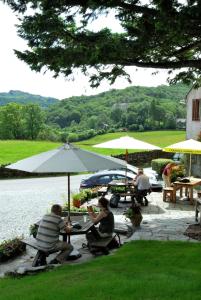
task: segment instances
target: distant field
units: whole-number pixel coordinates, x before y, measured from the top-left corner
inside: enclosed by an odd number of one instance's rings
[[[128,135],[141,140],[151,143],[160,147],[163,147],[168,145],[174,143],[181,141],[185,139],[185,131],[153,131],[151,132],[144,132],[140,133],[126,132],[113,133],[102,135],[97,136],[91,139],[80,142],[75,144],[81,148],[89,150],[95,152],[107,155],[117,155],[125,152],[124,150],[108,149],[93,148],[92,146],[96,144],[120,137],[121,136]],[[42,141],[24,141],[9,140],[5,141],[0,141],[0,165],[12,163],[24,158],[46,151],[53,149],[58,147],[62,143],[57,143]],[[131,152],[135,152],[134,150]]]
[[[128,135],[135,138],[152,144],[158,146],[162,148],[168,145],[184,140],[186,135],[185,131],[152,131],[148,132],[136,132],[138,133],[130,132],[126,132],[110,133],[102,135],[97,136],[88,140],[83,141],[76,143],[78,146],[84,149],[102,154],[109,155],[115,155],[122,154],[126,151],[123,150],[94,148],[93,145],[108,141],[114,139],[118,138],[122,136]],[[134,150],[129,150],[130,154],[132,152],[137,152]]]
[[[8,140],[4,141],[0,141],[0,165],[2,165],[12,163],[25,158],[39,153],[53,149],[59,146],[61,144],[57,143],[40,141],[21,141],[11,140]]]

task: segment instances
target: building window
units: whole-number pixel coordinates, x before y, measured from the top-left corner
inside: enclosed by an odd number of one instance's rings
[[[200,100],[198,99],[194,99],[192,103],[192,121],[200,121]]]

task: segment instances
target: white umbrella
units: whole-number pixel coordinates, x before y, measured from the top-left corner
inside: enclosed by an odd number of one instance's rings
[[[128,136],[124,136],[117,139],[112,140],[99,144],[92,146],[94,147],[101,148],[105,148],[122,149],[145,150],[161,150],[161,148],[157,146],[144,142]]]
[[[128,161],[128,149],[137,150],[161,150],[161,148],[157,146],[144,142],[128,136],[125,136],[115,139],[102,143],[95,145],[92,147],[102,148],[119,149],[123,149],[126,151],[125,154],[125,159],[127,163]]]
[[[188,139],[190,140],[187,140],[170,145],[163,148],[163,151],[168,152],[174,152],[185,153],[190,154],[189,174],[190,177],[191,173],[191,154],[197,154],[201,154],[201,142],[197,141],[193,139]]]
[[[68,177],[68,218],[70,221],[70,173],[80,172],[91,171],[103,170],[107,168],[118,168],[124,166],[125,168],[125,162],[119,159],[114,158],[109,156],[106,156],[80,149],[70,144],[66,144],[62,146],[62,147],[36,155],[30,157],[17,162],[7,166],[7,168],[12,169],[24,171],[34,173],[67,173]]]
[[[115,139],[102,143],[92,146],[94,147],[101,148],[120,149],[124,149],[125,151],[125,159],[128,164],[128,149],[137,150],[161,150],[161,148],[157,146],[144,142],[128,136],[125,136]],[[127,167],[125,173],[127,174]]]

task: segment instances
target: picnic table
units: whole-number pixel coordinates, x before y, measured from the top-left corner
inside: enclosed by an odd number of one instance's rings
[[[197,178],[191,177],[189,178],[189,182],[175,181],[174,184],[174,195],[173,195],[175,202],[176,200],[176,190],[180,189],[180,197],[182,197],[183,191],[183,187],[185,190],[185,196],[187,196],[189,198],[191,206],[192,204],[193,206],[193,193],[195,186],[201,185],[201,178]]]

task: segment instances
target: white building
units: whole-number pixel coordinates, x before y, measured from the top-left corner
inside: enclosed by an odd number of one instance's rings
[[[186,96],[186,106],[187,110],[186,123],[186,139],[190,139],[201,140],[201,87],[197,89],[191,88],[191,89]],[[192,175],[196,176],[201,177],[201,155],[192,155]]]

